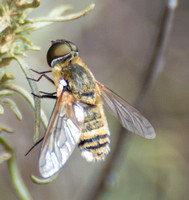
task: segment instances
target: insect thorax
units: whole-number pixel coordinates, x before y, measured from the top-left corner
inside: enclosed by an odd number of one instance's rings
[[[97,88],[95,80],[92,74],[85,64],[80,61],[82,60],[78,60],[81,62],[69,62],[56,65],[53,70],[54,80],[56,85],[58,84],[59,80],[63,78],[64,79],[68,81],[68,88],[72,94],[76,99],[77,100],[87,103],[91,104],[95,104],[96,102],[96,96]]]

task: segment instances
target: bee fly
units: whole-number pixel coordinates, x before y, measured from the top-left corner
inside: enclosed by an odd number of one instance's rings
[[[149,139],[155,138],[155,132],[152,126],[147,119],[142,116],[139,112],[111,90],[105,87],[95,79],[92,73],[86,65],[81,59],[78,54],[78,48],[74,43],[64,40],[57,40],[52,42],[52,44],[47,53],[47,60],[49,65],[52,69],[53,82],[57,89],[57,100],[44,137],[39,158],[39,170],[41,175],[45,178],[49,177],[57,173],[68,160],[77,144],[78,144],[82,155],[87,161],[103,160],[110,150],[109,144],[110,142],[109,138],[110,133],[103,107],[104,104],[110,112],[119,119],[123,127],[130,131],[143,137]],[[46,74],[42,72],[42,76],[44,76],[50,80],[50,79]]]

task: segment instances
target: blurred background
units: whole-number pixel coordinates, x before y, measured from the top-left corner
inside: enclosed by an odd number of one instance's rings
[[[146,102],[140,111],[144,114],[154,126],[157,136],[155,140],[146,140],[129,133],[114,172],[114,176],[107,180],[107,186],[99,199],[120,200],[126,199],[133,200],[169,200],[188,199],[189,193],[189,150],[188,146],[189,136],[188,132],[189,128],[189,100],[188,83],[189,69],[188,64],[189,42],[188,38],[189,32],[188,20],[189,16],[189,0],[181,0],[176,12],[175,19],[164,61],[164,66]],[[41,6],[33,11],[30,17],[45,16],[53,9],[63,4],[72,4],[75,11],[79,11],[87,7],[92,1],[97,5],[91,13],[75,21],[63,23],[56,23],[33,33],[30,37],[35,44],[41,47],[41,52],[28,52],[28,56],[25,60],[31,68],[41,71],[49,69],[46,60],[46,53],[50,45],[50,40],[65,39],[72,41],[78,45],[80,56],[92,71],[97,80],[113,90],[132,104],[138,93],[143,79],[142,75],[150,60],[156,39],[164,9],[165,0],[119,0],[115,1],[111,0],[98,1],[84,0],[80,1],[76,0],[41,0]],[[34,200],[84,200],[90,199],[90,194],[98,183],[100,172],[107,161],[96,163],[87,163],[82,157],[77,147],[68,162],[60,171],[56,180],[48,185],[38,185],[33,183],[30,178],[31,173],[39,177],[38,167],[39,145],[26,157],[24,155],[33,144],[34,124],[34,113],[30,105],[20,96],[15,93],[14,98],[23,115],[23,121],[18,121],[9,108],[5,106],[5,114],[0,119],[2,123],[9,125],[16,131],[12,134],[2,134],[14,149],[18,165],[24,180]],[[11,183],[6,163],[2,163],[0,167],[0,199],[5,199],[13,200],[18,199]],[[17,70],[15,83],[21,85],[30,91],[27,81],[15,61],[8,69],[13,73]],[[115,118],[107,113],[111,134],[111,145],[113,148],[120,125]],[[38,84],[40,90],[48,92],[54,92],[56,88],[43,78]],[[55,101],[50,99],[43,99],[42,106],[49,118],[52,111]],[[41,138],[46,130],[41,126]]]

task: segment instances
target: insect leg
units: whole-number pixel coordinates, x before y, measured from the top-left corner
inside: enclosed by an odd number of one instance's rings
[[[48,73],[52,72],[52,70],[40,72],[36,71],[37,70],[29,69],[32,71],[40,75],[41,75],[38,79],[28,78],[26,78],[37,82],[40,81],[41,78],[44,77],[53,84],[54,84],[54,82],[50,77],[45,74]]]
[[[54,96],[55,93],[48,93],[45,95],[39,95],[32,93],[30,93],[34,96],[40,98],[48,98],[57,99],[57,96]],[[45,93],[45,92],[44,91],[44,93]]]
[[[42,91],[39,91],[40,93],[48,95],[55,95],[57,92],[50,93]]]
[[[41,78],[44,77],[53,84],[54,84],[54,82],[50,77],[45,74],[42,74],[38,79],[28,78],[28,77],[26,78],[37,82],[40,81]]]
[[[25,155],[26,157],[31,151],[31,150],[41,142],[43,141],[44,137],[43,137],[33,145],[28,151]]]
[[[52,72],[52,70],[44,71],[40,72],[36,70],[30,68],[30,70],[38,74],[44,74]]]

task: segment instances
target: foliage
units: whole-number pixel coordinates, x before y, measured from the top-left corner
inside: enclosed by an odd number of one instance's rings
[[[41,17],[33,19],[28,18],[28,16],[32,11],[40,5],[40,0],[35,0],[31,1],[27,0],[7,0],[1,2],[0,7],[0,115],[4,115],[4,104],[8,105],[17,118],[17,119],[22,120],[22,115],[15,101],[13,101],[11,97],[14,92],[17,92],[27,100],[35,110],[35,128],[34,143],[36,143],[38,139],[40,122],[40,117],[45,127],[47,126],[47,118],[44,113],[40,106],[40,99],[34,96],[33,98],[29,92],[19,85],[15,85],[13,81],[15,77],[13,74],[7,74],[7,67],[10,63],[13,60],[17,61],[18,65],[22,70],[28,82],[31,89],[32,93],[39,95],[39,92],[36,83],[28,78],[32,78],[30,71],[30,67],[25,62],[23,58],[26,57],[26,51],[31,50],[35,51],[39,51],[40,47],[34,45],[32,41],[28,39],[28,35],[37,30],[54,22],[61,22],[70,21],[76,19],[85,15],[89,12],[94,8],[94,4],[92,4],[87,8],[83,11],[72,14],[62,16],[63,13],[73,8],[69,5],[64,5],[57,8],[51,11],[47,17]],[[9,146],[7,141],[0,135],[0,142],[4,147],[4,152],[0,156],[0,163],[5,161],[7,162],[12,181],[21,199],[32,199],[20,175],[16,162],[14,154],[14,150]],[[0,127],[0,132],[13,132],[12,128],[1,124]],[[39,184],[40,180],[36,179]],[[34,176],[31,180],[35,180]]]

